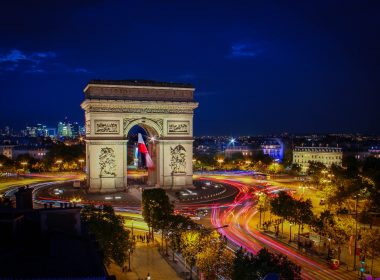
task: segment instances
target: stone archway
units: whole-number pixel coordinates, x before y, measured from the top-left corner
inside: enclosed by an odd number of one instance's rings
[[[192,185],[193,111],[199,105],[194,101],[193,94],[194,90],[193,86],[187,84],[165,83],[146,81],[91,81],[84,90],[86,98],[80,106],[85,110],[86,132],[86,148],[87,182],[90,192],[110,192],[127,189],[127,135],[129,130],[136,125],[142,126],[151,136],[155,136],[156,140],[150,148],[150,153],[155,163],[155,171],[150,173],[148,179],[149,185],[167,188],[180,188]]]
[[[163,132],[161,120],[154,119],[150,119],[145,117],[136,119],[127,118],[123,120],[123,125],[124,137],[127,137],[129,132],[133,127],[138,126],[142,127],[147,133],[150,139],[154,139],[149,141],[148,146],[148,150],[151,157],[154,163],[154,168],[148,170],[148,179],[147,184],[151,186],[158,186],[157,181],[158,183],[158,175],[159,175],[157,167],[158,165],[158,159],[157,152],[158,140],[162,136]]]

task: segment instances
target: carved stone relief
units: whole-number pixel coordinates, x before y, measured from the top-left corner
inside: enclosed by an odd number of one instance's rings
[[[164,108],[135,108],[113,107],[91,106],[90,105],[89,112],[107,112],[126,113],[130,113],[147,114],[151,113],[160,114],[193,114],[193,110],[191,109],[183,108],[185,109],[179,108],[174,108],[170,109]]]
[[[188,121],[168,121],[167,124],[167,128],[168,134],[189,134],[190,132],[190,122]]]
[[[185,148],[182,145],[178,145],[173,148],[174,147],[170,147],[170,152],[171,158],[169,166],[171,167],[173,175],[174,174],[181,174],[186,173],[186,152]]]
[[[115,177],[116,175],[116,169],[115,154],[114,149],[107,147],[101,148],[101,149],[99,157],[100,173],[100,177]]]
[[[91,122],[90,120],[86,120],[85,127],[85,129],[86,135],[91,134]]]
[[[120,121],[118,120],[95,120],[94,124],[95,126],[95,134],[119,134],[120,130]]]

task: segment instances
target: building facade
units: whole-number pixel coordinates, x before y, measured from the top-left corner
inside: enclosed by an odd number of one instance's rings
[[[293,164],[297,164],[301,166],[303,172],[307,171],[310,161],[320,162],[329,167],[333,164],[341,166],[342,162],[343,153],[341,148],[329,147],[302,147],[296,146],[293,150]]]

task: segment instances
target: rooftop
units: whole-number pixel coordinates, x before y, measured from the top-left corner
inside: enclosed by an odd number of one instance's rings
[[[177,83],[161,82],[146,80],[91,80],[84,90],[86,100],[112,100],[135,101],[153,101],[176,102],[194,102],[194,95],[193,93],[195,89],[191,84]]]
[[[336,147],[309,147],[301,146],[297,146],[295,147],[294,147],[293,151],[308,152],[342,152],[342,148]]]
[[[193,90],[194,86],[188,83],[184,83],[164,82],[148,80],[141,80],[137,79],[133,80],[134,79],[128,80],[103,80],[93,79],[95,80],[91,80],[88,84],[109,85],[123,85],[127,86],[148,87],[163,87],[184,88],[189,88]]]

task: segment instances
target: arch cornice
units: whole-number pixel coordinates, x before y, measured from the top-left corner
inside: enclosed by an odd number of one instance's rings
[[[177,114],[193,114],[193,110],[198,107],[198,102],[171,102],[149,101],[126,101],[104,100],[85,100],[81,105],[82,109],[86,110],[88,112],[106,112],[129,113],[135,113],[152,114],[156,113]]]

